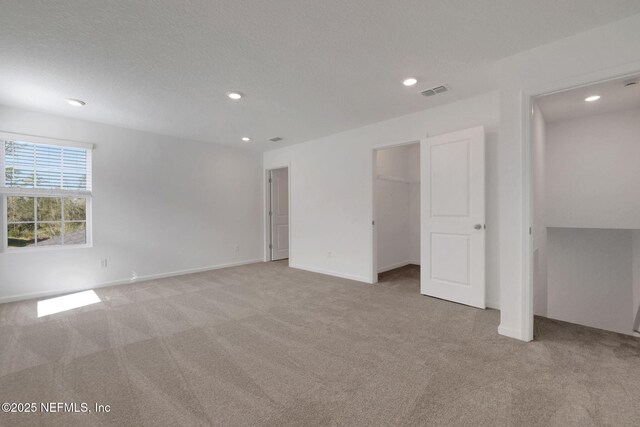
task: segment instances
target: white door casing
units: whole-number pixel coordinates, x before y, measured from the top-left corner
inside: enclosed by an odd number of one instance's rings
[[[277,260],[289,258],[289,220],[288,171],[287,167],[270,171],[270,218],[271,256],[271,260]]]
[[[421,230],[421,293],[427,295],[484,309],[485,305],[485,143],[483,126],[468,129],[428,138],[421,142]]]

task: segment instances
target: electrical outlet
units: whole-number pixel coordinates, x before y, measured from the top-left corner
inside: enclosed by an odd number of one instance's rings
[[[332,251],[328,251],[327,256],[327,258],[332,258]]]
[[[130,280],[133,281],[137,280],[138,276],[136,272],[134,271],[132,271],[131,278]]]
[[[100,264],[101,268],[107,268],[108,266],[108,262],[107,258],[103,258],[100,260]]]
[[[236,253],[240,252],[240,245],[236,245],[234,248],[234,250]]]

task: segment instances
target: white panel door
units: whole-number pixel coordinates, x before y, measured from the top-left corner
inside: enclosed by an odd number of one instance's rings
[[[289,213],[288,180],[288,168],[276,169],[270,172],[270,201],[271,239],[271,260],[277,260],[284,259],[289,257]]]
[[[421,293],[427,295],[485,309],[485,144],[483,127],[477,127],[425,139],[421,143],[421,228]]]

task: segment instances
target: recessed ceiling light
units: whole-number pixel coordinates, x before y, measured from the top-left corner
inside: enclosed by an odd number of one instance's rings
[[[229,92],[227,95],[230,99],[237,100],[241,99],[243,95],[241,93],[237,92]]]
[[[593,95],[586,98],[585,99],[586,102],[593,102],[599,100],[601,97],[598,95]]]
[[[251,138],[249,137],[242,137],[242,139],[241,137],[242,141],[247,142],[251,141]]]
[[[403,81],[403,85],[408,86],[412,86],[416,84],[417,83],[417,79],[413,78],[408,78]]]
[[[76,99],[69,98],[65,100],[69,105],[80,107],[78,106],[83,106],[87,103],[86,102]]]

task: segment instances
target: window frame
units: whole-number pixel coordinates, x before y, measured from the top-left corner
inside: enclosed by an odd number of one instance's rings
[[[92,193],[92,152],[95,146],[89,143],[51,138],[0,131],[0,142],[8,141],[19,141],[27,143],[52,145],[66,147],[82,148],[87,150],[87,169],[90,175],[87,184],[90,190],[39,189],[35,188],[5,187],[5,178],[4,143],[0,152],[0,202],[1,206],[0,231],[0,238],[3,242],[0,246],[0,253],[22,253],[89,248],[93,247]],[[84,198],[86,202],[86,218],[85,222],[86,234],[86,242],[82,244],[29,246],[30,247],[8,247],[8,202],[6,198],[10,196],[68,198]],[[34,218],[34,224],[36,223],[38,218]]]

